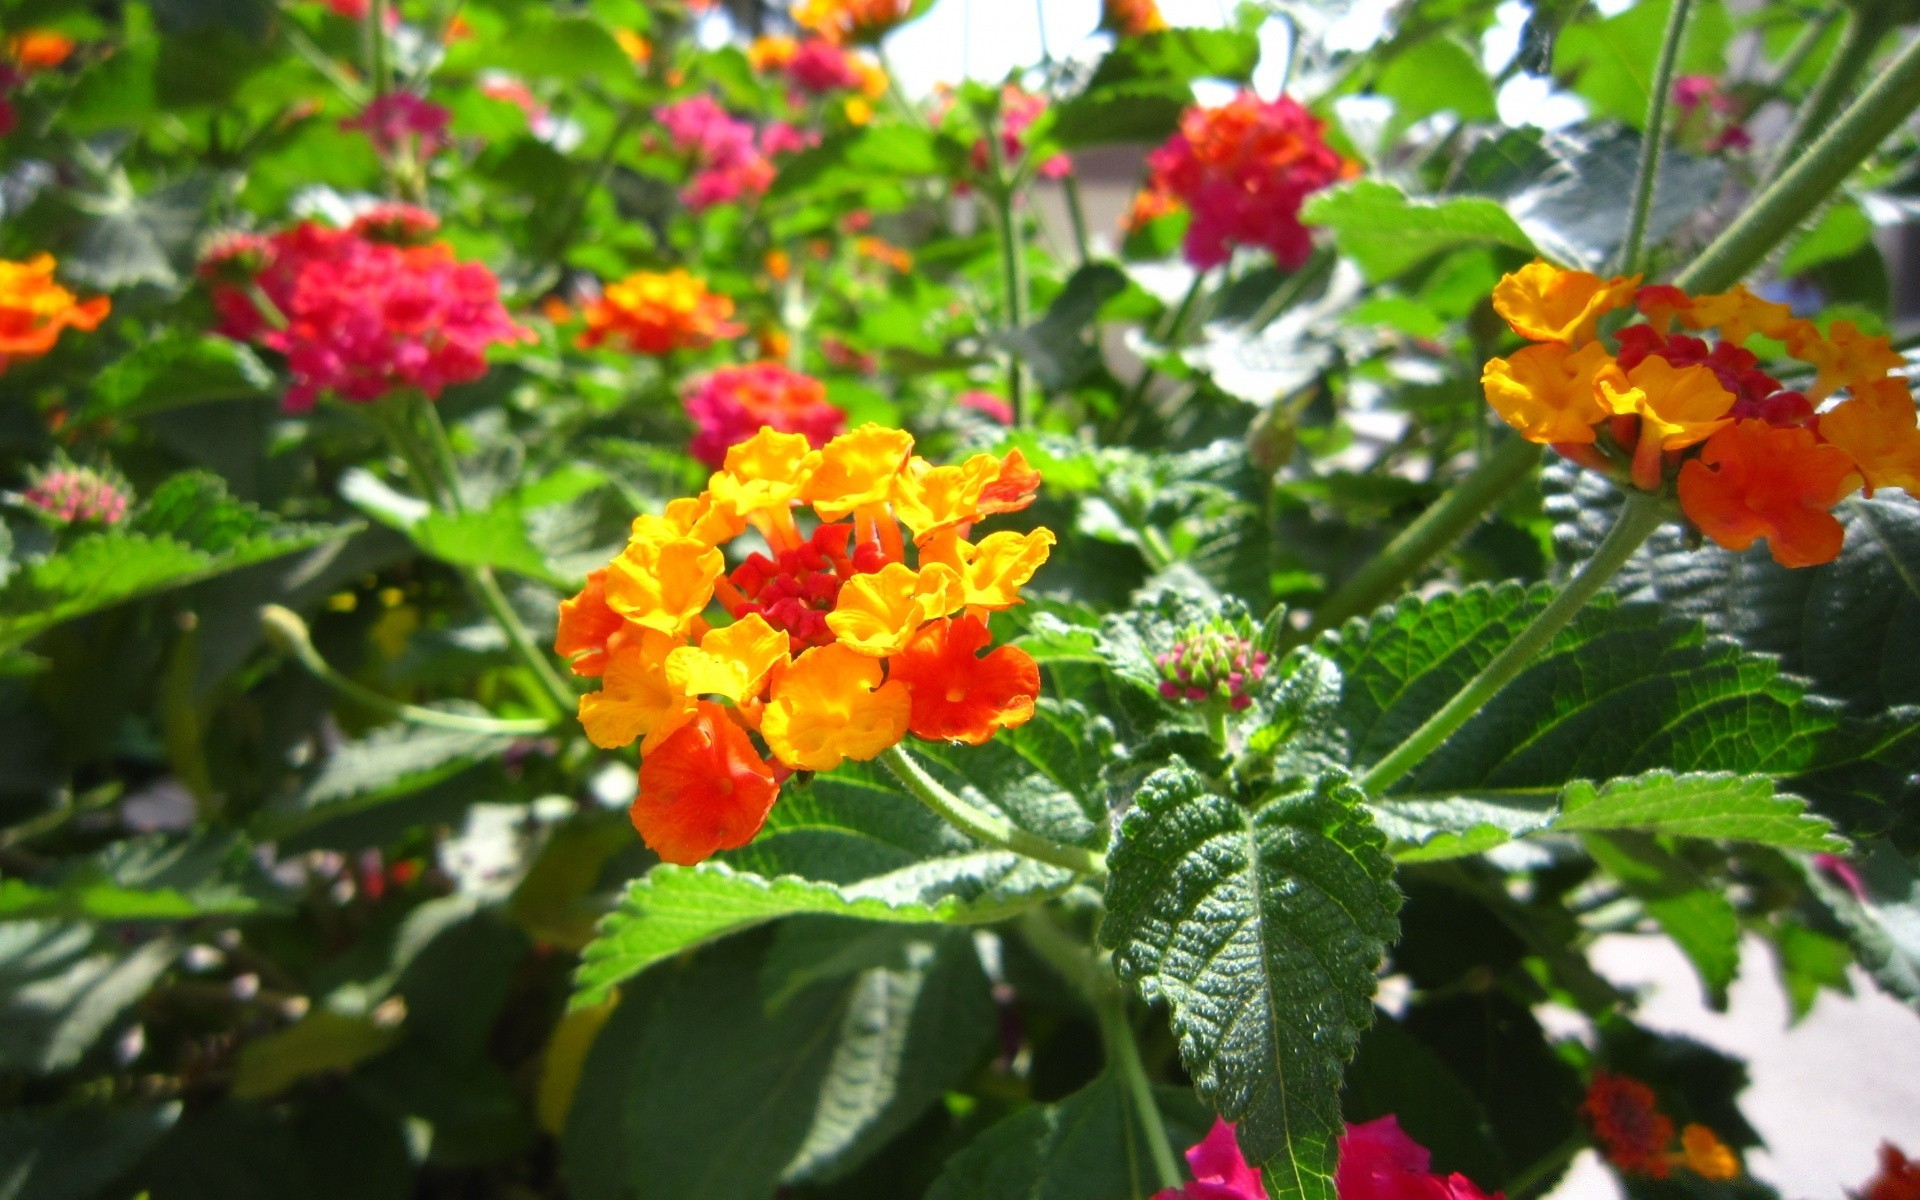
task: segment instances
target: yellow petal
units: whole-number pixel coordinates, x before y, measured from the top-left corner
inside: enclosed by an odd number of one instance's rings
[[[628,641],[610,655],[600,691],[581,697],[578,714],[589,739],[604,749],[617,749],[644,735],[643,754],[691,718],[694,711],[692,698],[669,679],[665,667],[667,658],[680,644],[677,638],[648,629],[636,640]]]
[[[791,645],[787,632],[772,627],[759,613],[750,613],[732,624],[706,633],[699,646],[681,646],[670,653],[666,661],[666,677],[687,695],[722,695],[737,705],[756,695],[773,666],[787,659]]]
[[[945,564],[931,563],[917,571],[900,563],[890,563],[878,572],[856,575],[842,586],[834,611],[825,620],[842,645],[871,657],[884,657],[900,651],[921,625],[954,612],[964,604],[965,590],[958,572]]]
[[[720,551],[698,539],[678,536],[640,536],[630,541],[627,549],[608,566],[605,586],[608,606],[637,625],[676,636],[685,633],[711,600],[725,561]]]
[[[770,699],[762,717],[761,732],[776,757],[791,768],[829,771],[846,759],[871,760],[906,735],[912,703],[905,685],[893,680],[882,683],[882,665],[837,643],[807,650],[775,680]]]
[[[819,465],[800,495],[826,520],[838,520],[862,505],[887,501],[895,478],[905,466],[912,451],[913,437],[905,432],[870,423],[834,438],[820,452]]]
[[[1049,529],[1041,528],[1024,534],[1007,531],[993,533],[976,545],[969,548],[965,542],[957,543],[965,563],[960,573],[964,587],[964,605],[971,608],[1005,609],[1021,603],[1019,589],[1030,580],[1047,558],[1057,539]]]

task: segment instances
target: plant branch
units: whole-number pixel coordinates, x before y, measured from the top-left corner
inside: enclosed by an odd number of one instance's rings
[[[1798,120],[1772,160],[1769,183],[1789,168],[1829,126],[1852,87],[1870,64],[1875,51],[1893,25],[1884,5],[1871,3],[1850,8],[1847,23],[1832,57],[1799,108]]]
[[[1009,334],[1017,334],[1026,323],[1026,280],[1023,248],[1018,238],[1017,224],[1013,208],[1014,194],[1013,181],[1009,179],[998,119],[985,120],[985,136],[993,177],[990,193],[1000,242],[1005,299],[1004,316],[1005,328]],[[1007,350],[1007,385],[1014,427],[1021,428],[1028,424],[1024,393],[1023,370],[1018,352],[1009,346]]]
[[[1852,171],[1920,105],[1920,39],[1914,39],[1812,145],[1770,183],[1742,215],[1724,231],[1673,282],[1690,293],[1719,291],[1737,282],[1761,262],[1810,213],[1816,210]]]
[[[392,719],[419,725],[464,732],[537,735],[553,730],[554,722],[542,719],[508,719],[462,715],[405,703],[377,693],[340,673],[323,658],[312,644],[308,625],[293,611],[278,605],[268,605],[259,610],[263,631],[274,646],[294,659],[316,677],[363,706]]]
[[[958,797],[941,785],[903,746],[895,745],[881,754],[880,761],[896,776],[909,792],[937,814],[978,841],[1032,858],[1090,878],[1104,878],[1107,871],[1104,856],[1090,849],[1059,843],[1016,826],[1005,818],[986,811]]]
[[[1660,161],[1666,135],[1666,113],[1679,51],[1684,39],[1691,7],[1691,0],[1673,0],[1654,72],[1646,117],[1643,129],[1632,205],[1625,238],[1619,251],[1619,270],[1626,274],[1633,274],[1641,257],[1648,220],[1655,194]]]
[[[1605,585],[1668,515],[1664,502],[1645,493],[1630,492],[1615,523],[1595,553],[1526,627],[1450,700],[1360,778],[1360,786],[1376,798],[1425,759],[1531,663]]]
[[[1139,1050],[1127,1011],[1126,990],[1114,974],[1109,959],[1093,951],[1065,929],[1044,909],[1034,909],[1020,915],[1020,930],[1028,945],[1072,986],[1095,1012],[1108,1062],[1126,1089],[1129,1104],[1144,1134],[1160,1188],[1178,1188],[1185,1182]]]
[[[1544,454],[1541,446],[1517,437],[1508,440],[1449,488],[1438,500],[1389,542],[1380,552],[1316,608],[1311,626],[1300,636],[1300,642],[1384,602],[1437,555],[1449,547],[1519,483],[1530,477]]]

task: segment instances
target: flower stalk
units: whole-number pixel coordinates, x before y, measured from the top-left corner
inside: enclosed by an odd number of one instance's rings
[[[1884,5],[1871,2],[1848,7],[1848,20],[1831,58],[1800,107],[1797,121],[1772,161],[1770,176],[1775,177],[1792,165],[1831,122],[1848,93],[1872,61],[1875,52],[1893,25]],[[1789,50],[1789,61],[1799,45]],[[1823,34],[1825,25],[1815,26]]]
[[[884,751],[878,760],[921,802],[952,825],[985,844],[1007,850],[1092,878],[1104,878],[1107,870],[1104,856],[1090,849],[1062,844],[1020,828],[1005,818],[982,809],[958,797],[939,783],[903,746],[897,744]]]
[[[1666,137],[1666,112],[1673,86],[1673,79],[1680,48],[1684,41],[1692,0],[1673,0],[1655,68],[1641,142],[1633,200],[1626,232],[1618,257],[1621,272],[1633,274],[1640,261],[1649,216],[1655,194],[1660,161]]]
[[[1870,86],[1811,145],[1764,189],[1751,206],[1728,227],[1672,282],[1689,293],[1713,292],[1732,286],[1755,267],[1808,215],[1819,208],[1847,176],[1920,106],[1920,38],[1907,45]]]
[[[1469,682],[1440,709],[1359,779],[1361,788],[1376,798],[1418,765],[1536,659],[1669,515],[1666,505],[1659,497],[1637,492],[1628,495],[1620,513],[1599,548],[1539,614]]]
[[[1315,610],[1313,624],[1297,639],[1302,642],[1384,602],[1442,551],[1455,542],[1518,484],[1530,477],[1543,456],[1542,446],[1519,438],[1509,438],[1455,484]]]
[[[991,201],[999,237],[1005,295],[1005,326],[1009,334],[1017,333],[1025,326],[1027,285],[1023,247],[1020,242],[1014,209],[1015,181],[1009,176],[998,119],[986,121],[985,141],[992,172]],[[1007,351],[1007,385],[1014,428],[1026,427],[1029,418],[1024,393],[1024,372],[1018,352],[1010,347]]]
[[[386,717],[418,725],[462,732],[535,735],[551,732],[555,723],[542,719],[511,719],[462,715],[405,703],[377,693],[340,673],[313,646],[307,624],[296,613],[280,605],[268,605],[259,610],[263,631],[273,646],[293,658],[318,679],[363,706]]]

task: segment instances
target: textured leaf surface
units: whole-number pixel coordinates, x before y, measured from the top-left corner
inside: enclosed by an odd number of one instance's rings
[[[1088,1197],[1141,1197],[1153,1192],[1154,1173],[1137,1136],[1131,1133],[1124,1094],[1117,1083],[1104,1076],[1057,1103],[1026,1108],[990,1127],[963,1150],[953,1156],[927,1193],[927,1200],[1083,1200]]]
[[[16,879],[0,880],[0,919],[41,918],[116,921],[180,919],[204,916],[244,916],[278,904],[277,890],[250,858],[247,846],[231,834],[176,835],[156,834],[117,842],[39,884]]]
[[[285,837],[340,817],[380,806],[455,777],[481,761],[501,755],[516,739],[506,736],[397,724],[376,729],[365,737],[337,746],[290,804],[265,810],[254,820],[253,833],[263,838]]]
[[[151,592],[179,586],[316,545],[345,533],[347,529],[284,524],[252,505],[232,498],[217,476],[194,471],[167,480],[120,528],[81,536],[55,554],[19,565],[0,590],[0,646],[16,645],[54,625]]]
[[[1385,799],[1551,793],[1575,780],[1657,772],[1769,775],[1814,801],[1851,787],[1866,804],[1900,792],[1900,771],[1886,763],[1907,751],[1905,726],[1863,726],[1782,673],[1776,661],[1710,635],[1696,622],[1669,618],[1655,605],[1617,605],[1604,598],[1587,607],[1528,667],[1420,765],[1390,789]],[[1400,603],[1322,637],[1315,648],[1342,670],[1342,690],[1337,719],[1356,769],[1375,762],[1420,725],[1517,634],[1545,602],[1546,590],[1504,585]],[[1815,830],[1810,822],[1788,844],[1811,844]]]
[[[1251,807],[1212,793],[1197,772],[1178,764],[1150,776],[1124,823],[1112,859],[1101,940],[1115,951],[1116,969],[1149,998],[1168,1002],[1183,1057],[1202,1095],[1238,1126],[1241,1142],[1251,1160],[1267,1165],[1269,1187],[1282,1197],[1331,1198],[1341,1069],[1371,1017],[1375,968],[1398,932],[1394,914],[1400,904],[1381,836],[1366,819],[1358,790],[1334,775],[1277,792]]]
[[[72,1066],[131,1005],[138,1001],[171,963],[180,946],[169,938],[157,938],[131,948],[97,942],[91,928],[77,924],[26,921],[0,923],[0,1066],[46,1073]]]
[[[1534,242],[1497,201],[1478,197],[1459,197],[1441,200],[1411,199],[1391,184],[1364,180],[1332,189],[1308,200],[1301,213],[1307,223],[1329,227],[1341,251],[1356,260],[1370,281],[1388,280],[1439,252],[1466,245],[1489,244],[1534,253]]]

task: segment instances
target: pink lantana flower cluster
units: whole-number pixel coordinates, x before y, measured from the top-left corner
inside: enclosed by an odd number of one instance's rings
[[[808,148],[813,140],[798,129],[776,120],[757,130],[752,123],[733,116],[710,97],[701,94],[655,109],[655,116],[676,149],[692,158],[696,171],[682,193],[683,202],[696,212],[723,203],[757,199],[771,184],[776,173],[774,158]]]
[[[113,478],[92,469],[62,464],[32,474],[20,500],[54,522],[65,525],[87,524],[116,525],[126,517],[130,501],[125,487]]]
[[[1400,1130],[1396,1117],[1390,1115],[1350,1127],[1338,1141],[1337,1200],[1503,1200],[1498,1192],[1491,1198],[1462,1174],[1442,1176],[1430,1172],[1430,1153]],[[1249,1166],[1237,1141],[1235,1126],[1217,1118],[1211,1132],[1185,1155],[1194,1179],[1180,1188],[1163,1189],[1152,1200],[1267,1200],[1260,1169]]]
[[[451,121],[451,111],[412,92],[394,91],[373,98],[360,113],[341,122],[342,128],[364,132],[384,159],[404,154],[417,161],[429,159],[451,144],[447,131]]]
[[[823,382],[774,362],[761,362],[742,366],[722,367],[697,382],[684,398],[685,409],[697,429],[688,451],[697,459],[715,469],[722,467],[729,449],[747,440],[764,428],[804,435],[816,449],[845,430],[845,413],[828,401]]]
[[[436,398],[447,385],[473,381],[486,373],[486,350],[493,344],[532,340],[534,334],[513,322],[499,301],[497,279],[483,264],[458,262],[445,242],[419,243],[438,225],[429,213],[403,206],[385,206],[367,213],[344,230],[307,221],[269,236],[239,235],[219,241],[202,260],[202,274],[211,281],[221,334],[284,354],[293,381],[284,401],[288,412],[307,411],[324,392],[355,402],[370,402],[404,387]]]
[[[1183,116],[1179,131],[1149,156],[1148,195],[1172,198],[1192,213],[1183,248],[1187,261],[1202,270],[1223,264],[1237,246],[1265,248],[1284,269],[1298,269],[1313,250],[1310,235],[1298,219],[1301,206],[1309,195],[1357,172],[1355,164],[1341,158],[1324,140],[1322,123],[1289,97],[1264,102],[1252,92],[1243,92],[1220,108],[1192,108]]]

